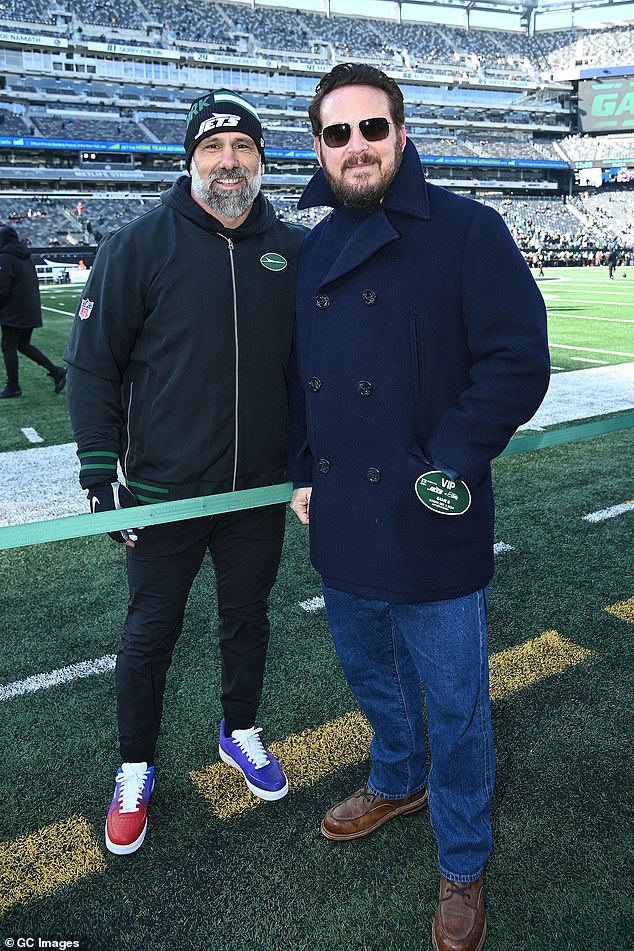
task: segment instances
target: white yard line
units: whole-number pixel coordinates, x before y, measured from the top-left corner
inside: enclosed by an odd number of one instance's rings
[[[103,673],[115,669],[116,655],[112,654],[88,661],[81,662],[45,673],[35,675],[19,681],[0,686],[0,701],[5,701],[13,698],[70,682],[82,678]]]
[[[324,609],[325,605],[323,596],[316,596],[299,603],[302,608],[309,613]]]
[[[29,427],[25,427],[20,429],[21,431],[30,443],[40,443],[45,441],[34,428]]]
[[[620,515],[630,511],[634,510],[634,501],[630,501],[613,506],[609,508],[587,514],[582,517],[584,520],[595,523],[603,521]]]

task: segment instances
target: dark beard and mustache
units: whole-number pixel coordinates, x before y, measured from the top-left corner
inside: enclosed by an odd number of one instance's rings
[[[363,179],[355,184],[349,184],[342,181],[343,172],[348,168],[352,168],[361,163],[368,164],[375,164],[381,167],[381,160],[375,156],[368,156],[362,159],[356,158],[351,158],[344,161],[337,176],[333,175],[324,163],[322,167],[325,176],[336,198],[345,206],[359,209],[371,207],[379,203],[384,197],[397,174],[402,160],[402,151],[397,140],[394,150],[394,166],[388,171],[382,172],[379,181],[370,185],[366,184]]]
[[[197,198],[209,207],[211,211],[230,219],[241,217],[250,207],[260,191],[262,174],[261,166],[255,175],[251,176],[247,170],[242,168],[226,169],[218,169],[210,174],[206,180],[202,180],[194,161],[191,165],[192,192]],[[217,180],[232,181],[242,180],[244,184],[240,190],[225,192],[219,190],[213,186]]]

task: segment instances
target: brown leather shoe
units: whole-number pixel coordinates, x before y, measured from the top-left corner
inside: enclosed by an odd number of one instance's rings
[[[484,946],[487,931],[483,887],[484,876],[482,874],[476,881],[469,883],[455,883],[441,876],[439,901],[436,910],[432,930],[432,940],[434,951],[480,951]]]
[[[385,799],[371,793],[367,785],[326,812],[321,824],[321,833],[330,840],[350,840],[368,835],[396,816],[409,814],[423,809],[427,803],[427,790],[421,790],[404,799]]]

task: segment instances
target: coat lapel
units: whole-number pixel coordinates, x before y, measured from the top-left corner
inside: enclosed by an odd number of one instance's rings
[[[324,285],[336,280],[349,273],[364,263],[383,247],[400,238],[400,234],[389,220],[382,208],[377,208],[374,213],[363,221],[344,246],[322,281]],[[328,232],[326,228],[324,235],[327,241]]]
[[[426,183],[417,151],[411,141],[407,140],[400,169],[383,202],[359,226],[331,265],[320,286],[327,284],[344,276],[366,262],[378,251],[402,236],[390,219],[390,212],[414,218],[426,219],[430,217],[429,197]],[[330,206],[334,208],[333,216],[346,215],[346,210],[335,197],[321,169],[318,169],[302,194],[298,207]],[[328,221],[317,227],[322,228],[320,239],[328,244],[332,238]]]

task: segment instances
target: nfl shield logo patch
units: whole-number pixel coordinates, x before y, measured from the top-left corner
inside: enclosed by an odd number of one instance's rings
[[[94,301],[87,298],[85,299],[82,298],[78,313],[79,318],[83,320],[88,319],[91,314],[92,310],[94,306]]]

